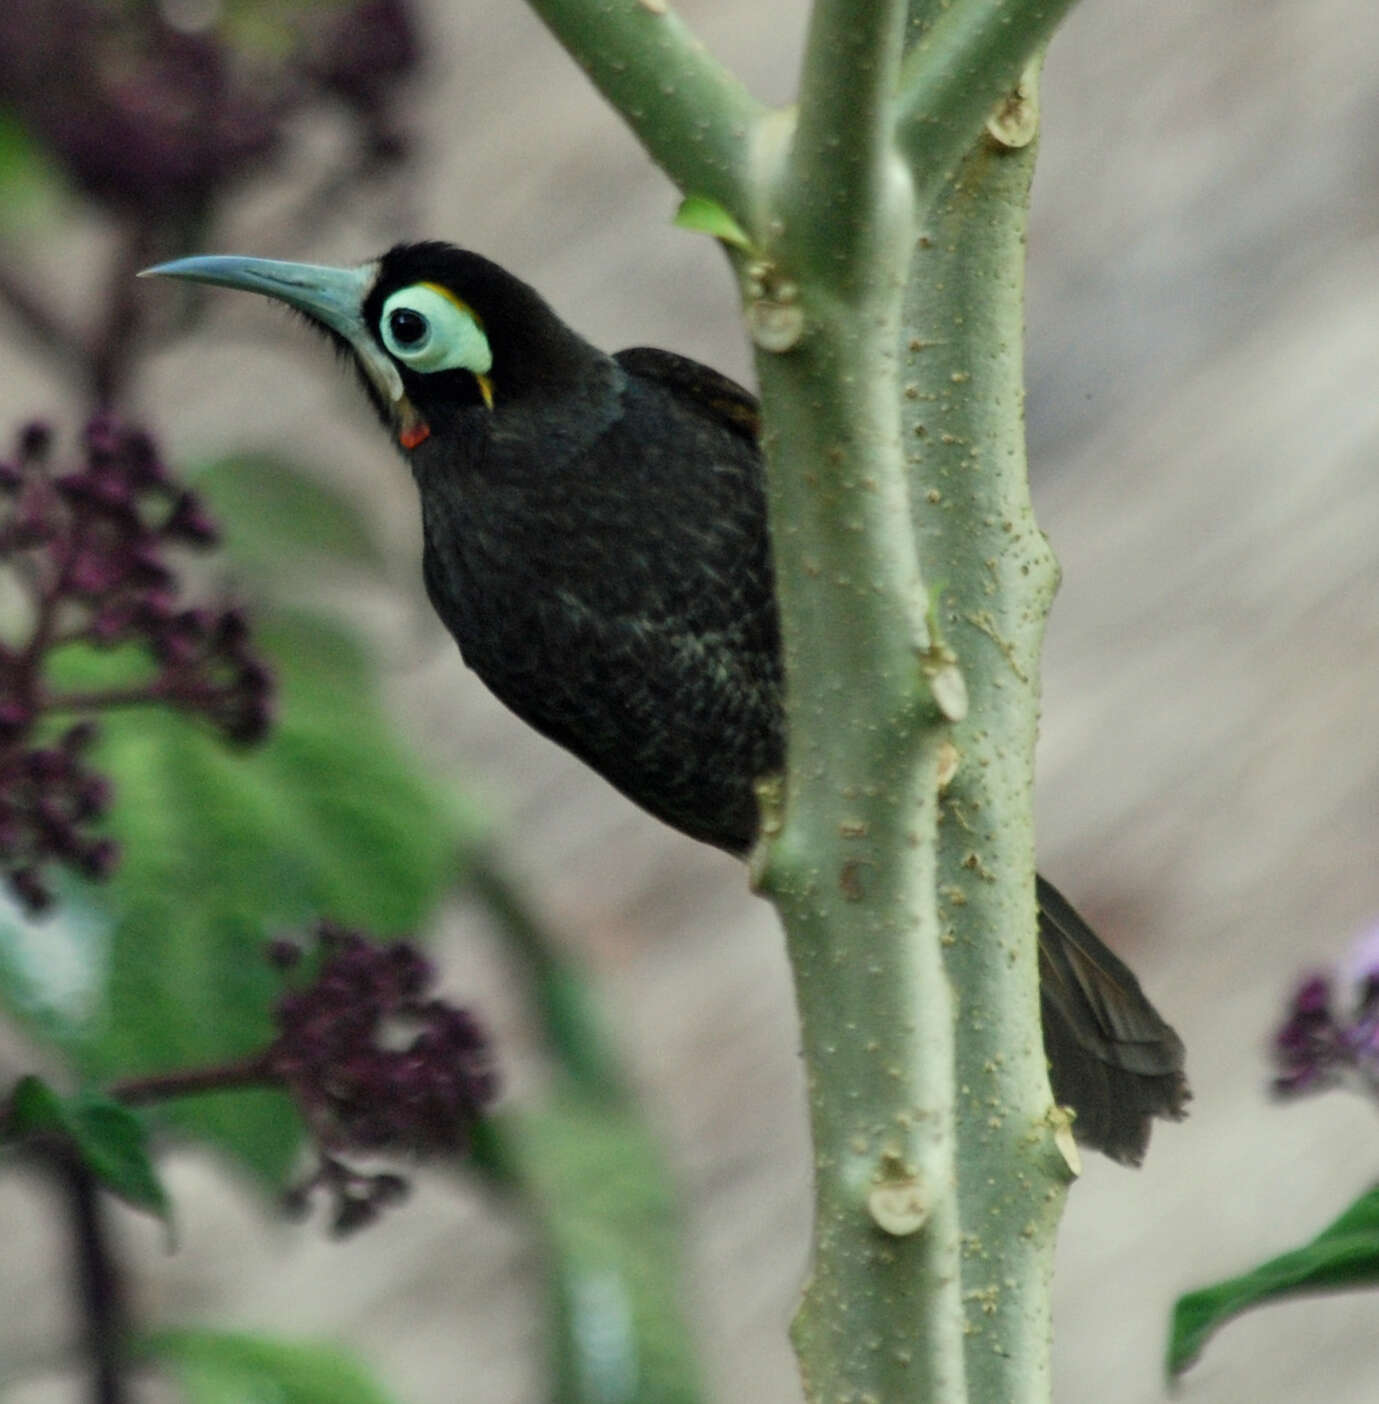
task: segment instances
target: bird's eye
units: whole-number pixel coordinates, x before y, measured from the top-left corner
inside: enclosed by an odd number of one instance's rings
[[[464,368],[479,377],[491,370],[492,356],[488,341],[476,314],[445,288],[435,283],[419,283],[392,293],[384,302],[378,330],[385,348],[402,363],[422,373]]]
[[[392,340],[400,346],[416,351],[429,335],[430,327],[426,319],[419,313],[412,309],[403,307],[392,311],[388,319],[388,325]]]

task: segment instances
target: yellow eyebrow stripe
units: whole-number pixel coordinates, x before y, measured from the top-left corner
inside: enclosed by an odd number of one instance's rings
[[[432,291],[446,299],[460,311],[471,319],[483,331],[483,321],[476,311],[460,298],[451,290],[445,286],[431,281],[424,281],[416,285]]]

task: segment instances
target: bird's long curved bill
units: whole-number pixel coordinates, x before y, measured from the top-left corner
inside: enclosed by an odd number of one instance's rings
[[[370,379],[388,402],[395,404],[403,399],[404,389],[398,369],[374,339],[363,318],[361,309],[379,269],[372,263],[349,269],[238,256],[215,255],[184,258],[145,269],[138,276],[172,277],[210,285],[257,293],[287,304],[332,329],[350,344]]]

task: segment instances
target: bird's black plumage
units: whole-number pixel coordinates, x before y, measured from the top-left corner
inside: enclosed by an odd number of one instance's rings
[[[689,835],[739,853],[751,846],[757,820],[752,780],[782,766],[780,654],[752,399],[731,382],[670,353],[638,349],[609,358],[569,331],[544,304],[522,298],[520,321],[506,320],[513,298],[496,317],[472,283],[456,283],[481,316],[493,350],[493,409],[434,400],[429,384],[407,389],[433,432],[409,455],[422,503],[425,578],[432,603],[455,637],[466,661],[515,713],[587,762],[638,804]]]
[[[319,313],[311,303],[312,268],[247,260],[189,260],[158,271],[266,292],[313,315],[356,360],[379,415],[404,447],[421,496],[427,593],[470,666],[517,715],[580,757],[644,809],[695,838],[742,856],[754,840],[758,820],[753,783],[784,763],[783,682],[755,401],[745,390],[708,368],[665,351],[641,348],[606,356],[565,325],[533,289],[477,254],[436,243],[400,245],[363,270],[313,270],[324,280]],[[1181,1041],[1148,1002],[1131,972],[1107,950],[1053,887],[1039,880],[1042,1012],[1054,1094],[1076,1110],[1075,1133],[1120,1161],[1141,1159],[1153,1116],[1180,1116],[1187,1097]]]

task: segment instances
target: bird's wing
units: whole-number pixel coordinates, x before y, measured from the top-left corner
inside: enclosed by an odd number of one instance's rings
[[[1078,1110],[1073,1132],[1080,1138],[1124,1163],[1138,1164],[1146,1149],[1152,1117],[1181,1118],[1190,1095],[1183,1071],[1183,1042],[1146,999],[1134,974],[1096,936],[1055,887],[1040,876],[1038,880],[1040,981],[1045,1041],[1056,1099]]]
[[[691,403],[724,426],[755,442],[760,432],[760,411],[758,402],[752,394],[728,377],[692,359],[657,348],[633,347],[616,353],[614,359],[623,370],[634,376],[659,383],[683,401]]]

